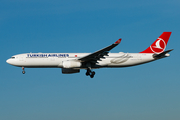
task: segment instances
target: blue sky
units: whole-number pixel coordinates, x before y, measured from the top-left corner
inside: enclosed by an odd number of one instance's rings
[[[136,1],[130,0],[123,1],[113,0],[93,0],[89,1],[79,0],[74,1],[72,0],[18,0],[14,1],[10,0],[0,0],[0,53],[1,57],[0,62],[0,119],[5,120],[71,120],[110,120],[108,119],[117,120],[121,119],[126,120],[167,120],[171,119],[176,120],[180,120],[180,95],[180,73],[179,56],[180,14],[180,2],[176,0],[140,0]],[[8,65],[5,61],[13,55],[22,53],[35,52],[94,52],[115,42],[117,39],[122,38],[122,43],[110,52],[141,52],[153,43],[153,42],[163,31],[171,31],[172,34],[166,49],[175,49],[171,53],[170,57],[146,64],[129,68],[97,69],[95,77],[91,79],[85,76],[85,69],[78,74],[67,75],[61,74],[61,69],[57,68],[53,69],[43,69],[27,68],[25,76],[21,72],[21,68]]]

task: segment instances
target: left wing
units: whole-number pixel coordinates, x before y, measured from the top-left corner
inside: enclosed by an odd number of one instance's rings
[[[90,54],[86,56],[82,57],[77,60],[80,60],[82,62],[91,62],[96,63],[98,60],[101,61],[100,58],[104,58],[104,56],[108,56],[109,51],[118,45],[121,41],[121,39],[118,40],[114,43],[111,45],[104,48],[100,50]]]

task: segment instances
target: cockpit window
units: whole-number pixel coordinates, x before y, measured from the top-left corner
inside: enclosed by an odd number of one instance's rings
[[[15,59],[15,57],[11,57],[11,59]]]

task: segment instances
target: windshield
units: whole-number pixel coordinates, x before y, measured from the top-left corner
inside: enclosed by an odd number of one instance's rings
[[[11,57],[11,59],[15,59],[15,57]]]

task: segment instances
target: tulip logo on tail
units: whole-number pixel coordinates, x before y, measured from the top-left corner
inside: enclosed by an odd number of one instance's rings
[[[163,32],[158,39],[156,39],[154,43],[149,47],[145,50],[139,53],[160,53],[164,52],[165,49],[168,42],[169,38],[171,34],[171,32]]]
[[[153,43],[150,47],[151,50],[155,53],[160,53],[164,51],[166,47],[166,43],[165,42],[162,38],[158,38],[156,41],[156,42]]]

